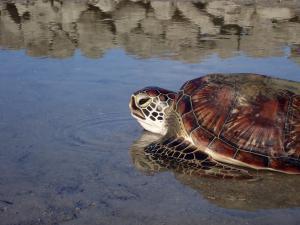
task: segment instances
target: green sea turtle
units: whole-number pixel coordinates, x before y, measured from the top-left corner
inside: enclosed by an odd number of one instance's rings
[[[146,131],[142,131],[140,137],[132,143],[130,150],[130,154],[134,168],[143,174],[152,176],[158,173],[167,171],[172,173],[172,175],[177,181],[185,186],[187,186],[200,194],[202,198],[219,207],[231,209],[248,210],[252,211],[255,210],[300,207],[300,196],[296,187],[300,187],[300,176],[287,176],[283,173],[277,173],[275,174],[271,171],[261,171],[251,170],[248,172],[254,176],[252,177],[246,177],[250,179],[237,179],[233,182],[228,179],[211,179],[215,177],[208,177],[198,176],[198,172],[199,170],[201,175],[201,169],[193,168],[183,168],[179,165],[175,167],[169,167],[165,164],[161,165],[161,161],[153,160],[146,155],[144,148],[152,142],[158,140],[161,136],[157,134]],[[274,193],[281,193],[278,195],[274,195]]]
[[[145,154],[155,160],[169,164],[175,164],[185,168],[198,168],[199,174],[226,177],[238,177],[247,175],[247,171],[240,167],[245,167],[260,170],[271,170],[291,174],[300,174],[300,83],[270,77],[256,74],[211,74],[186,82],[177,93],[172,91],[156,87],[147,87],[136,92],[131,97],[129,105],[132,115],[146,130],[163,135],[163,137],[145,147]]]

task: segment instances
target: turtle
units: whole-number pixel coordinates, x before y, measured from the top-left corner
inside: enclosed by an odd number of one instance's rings
[[[280,172],[288,174],[300,174],[300,83],[264,75],[247,73],[216,73],[202,76],[185,82],[178,92],[170,91],[166,89],[152,86],[144,88],[133,93],[130,98],[129,107],[132,115],[145,130],[162,135],[159,139],[149,144],[144,148],[145,154],[153,160],[169,165],[178,165],[185,168],[196,168],[200,175],[209,175],[221,177],[247,177],[249,171],[267,170]]]
[[[295,207],[300,207],[300,197],[298,194],[298,189],[293,187],[300,187],[300,176],[286,176],[285,174],[277,173],[275,177],[272,171],[260,171],[262,172],[253,171],[253,177],[248,177],[248,179],[235,179],[233,183],[230,179],[215,179],[215,177],[205,177],[197,175],[197,171],[192,168],[186,168],[185,170],[181,170],[180,166],[175,168],[169,168],[165,165],[161,166],[159,162],[149,159],[145,154],[144,147],[154,141],[158,140],[160,136],[159,134],[151,133],[147,131],[143,131],[138,139],[133,142],[130,150],[130,154],[134,168],[144,175],[149,176],[153,176],[158,173],[165,172],[172,173],[172,176],[180,183],[192,189],[201,195],[201,197],[213,204],[223,208],[236,209],[247,211],[266,209],[286,208]],[[274,197],[274,193],[281,193],[276,197]],[[284,197],[285,201],[281,201]]]

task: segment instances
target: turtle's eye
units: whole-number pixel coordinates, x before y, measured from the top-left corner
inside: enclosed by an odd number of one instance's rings
[[[138,101],[138,105],[140,105],[142,107],[146,107],[150,104],[151,100],[152,99],[148,97],[144,97],[146,98],[143,98]]]

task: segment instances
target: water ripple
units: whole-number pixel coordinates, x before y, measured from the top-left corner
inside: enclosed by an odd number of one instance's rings
[[[55,137],[56,140],[65,144],[72,147],[80,147],[84,148],[102,150],[106,151],[106,149],[110,151],[125,142],[125,143],[129,142],[131,136],[133,131],[132,121],[129,116],[125,116],[117,113],[114,114],[108,114],[110,115],[103,114],[99,116],[91,118],[79,120],[77,123],[68,125],[61,128],[56,132]]]

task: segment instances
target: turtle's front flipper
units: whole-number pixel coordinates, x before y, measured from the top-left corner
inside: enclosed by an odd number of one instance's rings
[[[175,170],[179,172],[192,175],[203,176],[215,177],[244,179],[248,179],[253,178],[247,171],[239,168],[234,167],[218,162],[213,159],[208,155],[200,150],[188,141],[182,138],[168,137],[170,138],[164,138],[157,142],[154,142],[145,147],[145,151],[147,156],[152,160],[164,167]]]

